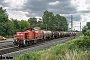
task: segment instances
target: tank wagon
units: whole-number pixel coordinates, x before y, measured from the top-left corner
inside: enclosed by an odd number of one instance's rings
[[[13,41],[13,44],[19,46],[24,46],[31,45],[35,43],[42,42],[46,40],[54,39],[57,38],[68,37],[72,35],[73,36],[75,36],[77,34],[73,32],[74,33],[66,32],[52,31],[46,30],[48,31],[44,30],[36,29],[37,28],[33,29],[32,28],[23,32],[16,32],[15,37]]]

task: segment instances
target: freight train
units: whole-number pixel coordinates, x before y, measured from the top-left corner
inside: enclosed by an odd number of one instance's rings
[[[22,46],[26,46],[34,44],[39,42],[43,42],[43,41],[57,38],[68,37],[72,35],[73,36],[77,35],[76,34],[75,32],[67,32],[53,31],[45,30],[35,29],[31,29],[33,28],[30,29],[23,32],[16,32],[15,37],[13,41],[13,44],[19,46],[19,47]]]

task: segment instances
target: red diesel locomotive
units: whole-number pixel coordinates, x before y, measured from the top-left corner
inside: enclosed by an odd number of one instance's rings
[[[13,40],[14,45],[20,46],[24,46],[31,45],[34,43],[40,42],[48,39],[58,38],[63,37],[68,37],[72,35],[73,36],[75,36],[77,34],[74,32],[69,33],[71,32],[66,32],[52,31],[48,31],[37,29],[29,29],[29,30],[22,32],[17,32],[15,36],[14,41]]]
[[[36,43],[43,39],[44,35],[44,34],[42,30],[34,29],[35,30],[29,29],[31,30],[28,30],[24,32],[17,32],[15,36],[14,41],[13,40],[14,45],[20,46],[23,45],[21,46],[26,46],[31,44]]]

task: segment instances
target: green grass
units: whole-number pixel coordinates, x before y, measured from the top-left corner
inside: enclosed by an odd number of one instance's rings
[[[51,47],[51,48],[39,51],[26,53],[20,55],[12,59],[15,60],[90,60],[89,56],[90,58],[90,38],[86,36],[84,37],[85,36],[81,36],[81,37],[71,40],[65,43],[59,44]]]
[[[89,60],[90,59],[87,51],[77,50],[79,51],[75,50],[71,50],[73,51],[69,51],[64,54],[65,55],[60,56],[60,58],[58,59],[65,60]]]
[[[14,36],[12,36],[6,35],[5,38],[14,38]]]

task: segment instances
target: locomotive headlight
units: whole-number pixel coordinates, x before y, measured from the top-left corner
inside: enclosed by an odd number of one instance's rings
[[[17,41],[17,40],[16,39],[16,41]]]
[[[22,33],[21,35],[23,35]]]
[[[18,33],[17,35],[19,35]]]

